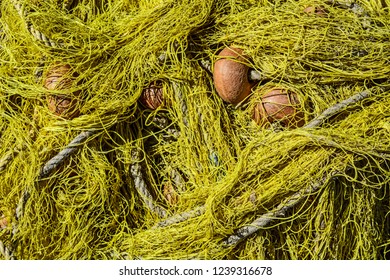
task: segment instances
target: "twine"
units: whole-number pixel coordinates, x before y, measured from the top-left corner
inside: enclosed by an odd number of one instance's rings
[[[27,29],[33,36],[33,37],[39,41],[43,42],[46,46],[51,47],[59,47],[54,41],[35,28],[32,24],[27,21],[26,18],[28,14],[24,9],[23,5],[17,0],[11,0],[12,3],[19,15],[24,21]]]

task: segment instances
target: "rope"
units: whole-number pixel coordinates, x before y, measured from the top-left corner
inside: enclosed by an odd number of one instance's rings
[[[276,219],[285,217],[287,211],[291,209],[296,205],[303,201],[307,196],[312,194],[316,192],[326,183],[332,179],[335,179],[342,172],[334,172],[329,175],[324,177],[317,182],[311,184],[308,188],[303,191],[297,192],[290,197],[284,202],[280,204],[273,210],[261,216],[250,224],[239,229],[237,231],[234,235],[229,236],[222,244],[225,247],[233,246],[241,242],[251,235],[264,228]]]
[[[326,120],[345,109],[346,107],[354,104],[370,96],[371,96],[369,91],[364,91],[355,95],[332,106],[327,109],[320,115],[302,128],[313,128],[321,126],[325,120]],[[277,217],[277,215],[281,215],[286,212],[289,208],[283,208],[285,204],[281,204],[279,209],[274,210],[264,215],[260,219],[256,220],[249,226],[239,230],[237,234],[230,237],[232,240],[225,241],[226,245],[233,244],[237,239],[241,240],[239,236],[244,236],[243,239],[256,232],[259,225],[266,224],[270,223],[272,219]],[[196,217],[193,215],[201,215],[205,212],[203,210],[205,206],[200,206],[202,207],[196,209],[173,216],[169,218],[164,221],[158,223],[157,226],[163,227],[169,225],[182,222],[190,218]],[[297,199],[300,195],[300,193],[297,193],[292,196],[287,204],[292,207],[298,203]],[[320,182],[316,183],[313,192],[319,187],[323,184],[323,178]],[[328,140],[325,141],[335,147],[340,147],[336,143],[332,143]],[[304,193],[308,193],[306,189]],[[309,187],[309,192],[311,189]],[[294,205],[294,200],[296,202]],[[198,209],[202,209],[201,211]]]
[[[80,148],[82,143],[86,141],[90,136],[94,135],[96,131],[92,130],[82,132],[77,136],[61,151],[55,156],[51,159],[43,166],[39,175],[39,179],[42,179],[48,176],[51,172],[57,168],[68,158],[73,154]]]
[[[333,116],[342,111],[347,107],[356,103],[362,100],[371,96],[371,92],[369,91],[364,91],[354,95],[347,99],[332,106],[327,109],[320,115],[303,127],[306,128],[312,128],[321,126],[325,121],[326,120]]]
[[[173,88],[175,95],[175,97],[179,103],[181,111],[183,115],[183,122],[186,127],[190,126],[189,125],[188,120],[188,110],[187,105],[185,101],[182,93],[177,83],[173,83]]]
[[[1,159],[0,160],[0,172],[4,170],[8,164],[8,163],[12,161],[15,156],[19,151],[18,149],[15,149],[9,153]]]
[[[170,127],[170,125],[168,119],[164,117],[161,117],[155,116],[152,121],[155,126],[161,130],[164,130],[165,132],[163,136],[164,138],[169,139],[173,138],[177,140],[180,135],[180,131],[179,131],[175,128]]]
[[[200,206],[196,208],[187,212],[185,212],[171,216],[163,221],[160,222],[156,224],[153,228],[164,227],[178,223],[183,222],[189,219],[194,218],[203,214],[205,210],[205,208],[204,206]]]
[[[84,142],[91,136],[96,132],[92,130],[82,132],[77,136],[61,151],[55,156],[51,159],[43,166],[37,180],[40,180],[50,175],[53,170],[57,169],[60,165],[80,148],[82,143]],[[18,221],[23,216],[24,208],[30,196],[30,192],[26,189],[23,193],[19,201],[18,205],[16,209],[16,217]]]
[[[0,160],[0,172],[4,170],[10,162],[14,159],[17,154],[23,151],[27,148],[27,144],[25,143],[24,143],[17,145],[14,149],[10,151],[1,159]],[[29,132],[29,135],[30,139],[34,140],[35,138],[35,132],[33,128],[31,128]],[[35,116],[34,114],[33,120],[35,123]]]
[[[13,254],[12,250],[11,250],[6,246],[4,244],[1,240],[0,243],[0,252],[6,260],[16,260],[16,259]]]
[[[265,80],[265,77],[258,71],[254,69],[249,69],[248,73],[248,77],[250,81],[256,82],[260,81]],[[211,62],[206,60],[200,60],[199,63],[202,68],[211,75],[213,75],[211,64]]]
[[[317,191],[328,181],[336,178],[337,175],[342,173],[337,171],[332,173],[328,176],[313,184],[302,192],[298,192],[293,195],[285,202],[281,204],[273,210],[263,215],[250,224],[237,230],[236,234],[230,236],[223,242],[223,246],[232,246],[242,241],[259,230],[265,227],[278,218],[284,217],[287,211],[299,203],[307,196]],[[347,107],[356,103],[372,95],[370,91],[363,91],[326,109],[323,113],[306,125],[304,128],[313,128],[321,126],[324,122],[326,120],[338,113],[342,111]],[[335,147],[339,147],[337,143],[327,140],[325,141]]]
[[[48,176],[51,172],[57,168],[67,159],[73,154],[80,148],[82,143],[86,141],[86,139],[93,135],[95,131],[90,130],[81,133],[72,140],[65,148],[65,149],[60,152],[46,163],[43,167],[38,177],[38,180],[42,179]],[[22,218],[24,214],[24,210],[27,203],[30,197],[30,191],[26,188],[23,192],[22,196],[20,198],[16,208],[15,215],[17,222],[13,224],[13,228],[12,233],[14,237],[18,233],[18,223]]]
[[[152,196],[148,190],[147,185],[143,177],[142,172],[142,167],[140,163],[141,159],[141,153],[135,149],[132,152],[132,159],[134,163],[130,165],[130,173],[133,179],[136,188],[144,202],[151,211],[156,213],[160,218],[163,218],[167,216],[166,210],[159,206],[155,205],[154,200]]]
[[[22,5],[23,4],[20,4],[18,0],[10,0],[17,11],[20,17],[24,20],[27,30],[32,34],[34,38],[44,43],[46,46],[51,47],[57,47],[57,44],[52,40],[39,31],[30,23],[24,18],[26,18],[28,14],[24,9]]]

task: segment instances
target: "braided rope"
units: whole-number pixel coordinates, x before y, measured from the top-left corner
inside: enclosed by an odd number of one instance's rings
[[[247,226],[245,226],[237,230],[236,234],[230,236],[221,244],[226,247],[235,245],[242,241],[259,230],[265,227],[278,218],[284,217],[287,211],[302,201],[307,196],[319,190],[324,184],[332,179],[335,179],[342,172],[338,171],[334,171],[317,182],[313,183],[306,189],[302,192],[298,192],[294,194],[285,202],[280,204],[273,210],[263,215]],[[326,120],[342,111],[347,107],[356,103],[372,95],[371,91],[363,91],[326,109],[324,112],[302,128],[309,128],[309,129],[321,126]],[[338,145],[334,143],[330,143],[336,146]]]
[[[17,149],[16,149],[12,151],[1,159],[0,160],[0,172],[4,170],[8,164],[10,162],[14,159],[15,155],[18,151]]]
[[[307,196],[312,194],[318,191],[324,185],[331,180],[335,180],[336,178],[342,172],[333,172],[326,176],[325,176],[320,180],[311,184],[309,187],[302,191],[296,192],[285,201],[278,205],[277,207],[261,216],[249,225],[241,228],[237,230],[235,234],[230,236],[224,241],[222,243],[223,247],[227,247],[235,245],[242,241],[251,235],[264,228],[277,219],[285,217],[287,211],[291,209],[298,204],[304,200]]]
[[[61,151],[55,156],[51,159],[43,166],[39,175],[39,179],[41,179],[47,177],[52,171],[58,167],[68,158],[72,155],[80,148],[82,143],[84,142],[90,137],[95,134],[96,131],[92,130],[89,130],[82,132],[78,135]]]
[[[38,30],[30,23],[26,20],[26,18],[28,14],[24,9],[23,5],[18,1],[20,0],[11,0],[11,2],[21,18],[24,20],[26,28],[31,34],[34,38],[44,43],[46,46],[51,47],[58,47],[58,45],[51,39]]]
[[[256,82],[264,80],[265,78],[260,72],[254,69],[249,69],[248,73],[248,77],[249,81]],[[211,64],[212,63],[206,60],[200,60],[199,63],[202,68],[211,75],[213,75]]]
[[[373,94],[369,91],[364,91],[354,95],[349,98],[338,103],[332,106],[327,109],[320,115],[303,127],[306,128],[312,128],[321,126],[325,121],[326,120],[335,115],[343,110],[347,107],[356,103],[362,100],[371,96]]]
[[[136,188],[144,202],[151,211],[156,213],[161,219],[167,216],[166,210],[159,206],[155,205],[154,200],[148,189],[147,185],[143,177],[142,171],[142,167],[140,163],[141,159],[141,153],[135,149],[134,149],[131,154],[133,162],[130,166],[130,173],[133,179]]]
[[[237,235],[233,235],[224,242],[225,246],[237,244],[242,239],[239,237],[245,238],[257,231],[257,228],[265,223],[267,224],[271,222],[271,220],[276,218],[295,205],[300,202],[298,197],[302,195],[301,193],[296,193],[285,203],[280,205],[275,209],[256,220],[250,225],[238,231]],[[364,91],[355,95],[332,106],[326,110],[316,118],[305,126],[302,128],[313,128],[318,127],[324,123],[324,121],[345,109],[346,107],[354,104],[370,96],[370,92]],[[184,221],[188,218],[193,218],[195,214],[202,215],[202,211],[191,210],[191,211],[182,213],[175,216],[176,218],[171,217],[166,220],[159,223],[157,225],[162,227],[168,225],[170,225],[176,222],[179,223]],[[302,194],[307,194],[307,191],[316,191],[319,187],[323,185],[325,179],[324,178],[315,184]],[[336,176],[337,172],[335,172],[329,177]],[[288,209],[286,208],[288,205],[292,205]]]
[[[7,247],[1,240],[0,243],[0,252],[6,260],[14,260],[16,259],[13,254],[12,250]]]
[[[180,131],[179,131],[175,128],[170,126],[168,119],[164,117],[161,117],[155,116],[152,121],[155,126],[161,130],[164,130],[166,133],[163,134],[163,137],[167,139],[172,139],[170,138],[177,139],[178,139],[180,135]]]
[[[204,206],[200,206],[196,208],[187,212],[180,213],[169,217],[166,219],[156,224],[153,228],[163,227],[167,227],[167,226],[185,221],[191,218],[194,218],[201,215],[205,212],[205,208]]]
[[[89,131],[82,132],[78,135],[60,152],[46,163],[42,168],[38,177],[38,180],[42,179],[48,176],[52,171],[56,169],[68,158],[73,154],[82,146],[81,144],[86,141],[88,137],[92,136],[96,132],[92,130],[87,130]],[[18,223],[22,218],[24,214],[24,210],[27,203],[30,197],[30,191],[26,188],[23,192],[20,198],[15,211],[15,215],[16,221],[13,225],[12,233],[14,237],[18,232]]]
[[[175,97],[179,103],[181,111],[183,115],[183,119],[182,119],[185,126],[187,127],[189,126],[188,117],[188,110],[187,105],[185,101],[182,93],[177,83],[173,83],[173,88],[175,96]]]
[[[57,155],[52,158],[42,167],[39,175],[38,180],[42,179],[50,175],[53,170],[57,169],[60,165],[80,148],[82,143],[84,142],[91,136],[96,132],[92,130],[82,132],[78,135],[61,151]],[[23,216],[24,208],[30,196],[29,192],[26,188],[20,199],[16,209],[16,217],[18,221]]]
[[[211,63],[209,61],[205,60],[200,60],[199,63],[202,68],[211,75],[213,75],[211,67]]]
[[[27,146],[26,143],[23,143],[16,146],[13,150],[9,151],[8,152],[1,160],[0,158],[0,172],[4,170],[10,162],[14,159],[17,154],[25,150]],[[34,129],[31,129],[29,132],[29,137],[32,139],[36,138],[35,137],[35,133]],[[33,120],[34,122],[35,120],[35,115]]]

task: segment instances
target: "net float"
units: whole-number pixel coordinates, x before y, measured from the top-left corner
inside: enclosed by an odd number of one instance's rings
[[[163,90],[161,82],[157,81],[152,83],[146,88],[143,90],[139,100],[143,106],[152,110],[156,110],[159,106],[160,107],[163,101]]]
[[[56,64],[49,68],[44,81],[44,86],[47,90],[58,91],[65,91],[70,89],[74,84],[74,80],[77,76],[77,74],[72,72],[71,66],[68,64]],[[79,116],[78,103],[76,98],[80,93],[80,91],[77,91],[71,94],[75,96],[70,98],[69,94],[51,94],[47,96],[47,101],[49,110],[56,115],[69,119]]]
[[[0,218],[0,229],[4,229],[7,228],[8,224],[8,220],[7,219],[3,214]]]
[[[175,190],[171,183],[166,183],[163,187],[163,194],[168,203],[168,204],[172,205],[176,205],[178,203],[179,197],[179,196]]]
[[[218,58],[214,65],[213,76],[215,88],[219,96],[226,102],[236,105],[243,101],[251,92],[252,84],[248,78],[250,68],[242,62],[247,61],[247,57],[243,54],[243,49],[231,47],[226,47],[218,54]]]
[[[303,11],[307,14],[314,14],[321,17],[326,17],[328,16],[328,12],[324,7],[320,6],[307,6]]]
[[[263,126],[269,125],[276,122],[280,123],[284,127],[293,128],[302,127],[305,123],[303,110],[302,112],[301,108],[301,104],[296,93],[290,91],[286,89],[278,88],[274,88],[265,93],[262,97],[260,101],[255,104],[252,117],[257,124]]]

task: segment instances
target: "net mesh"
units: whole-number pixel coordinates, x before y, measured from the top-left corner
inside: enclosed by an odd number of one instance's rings
[[[304,0],[294,1],[184,0],[180,1],[80,0],[57,1],[15,0],[1,2],[0,42],[0,240],[1,258],[34,259],[388,259],[390,248],[390,197],[389,193],[390,125],[390,1],[322,1]],[[228,104],[217,95],[212,72],[220,50],[233,46],[245,52],[244,64],[261,77],[252,81],[250,96],[239,105]],[[282,122],[260,125],[253,120],[254,112],[259,104],[267,109],[264,96],[275,87],[291,93],[298,101],[294,106],[303,123],[294,129]],[[142,92],[154,82],[162,88],[163,102],[155,111],[139,103]],[[75,117],[58,114],[50,108],[68,100]],[[333,108],[335,112],[316,125],[309,124]],[[69,65],[62,73],[50,71],[54,65]],[[48,77],[65,86],[48,88]],[[60,153],[62,159],[53,167],[47,163]],[[363,93],[364,97],[342,106],[343,102]],[[76,144],[69,146],[81,133],[89,133]],[[50,171],[43,176],[43,166]]]

